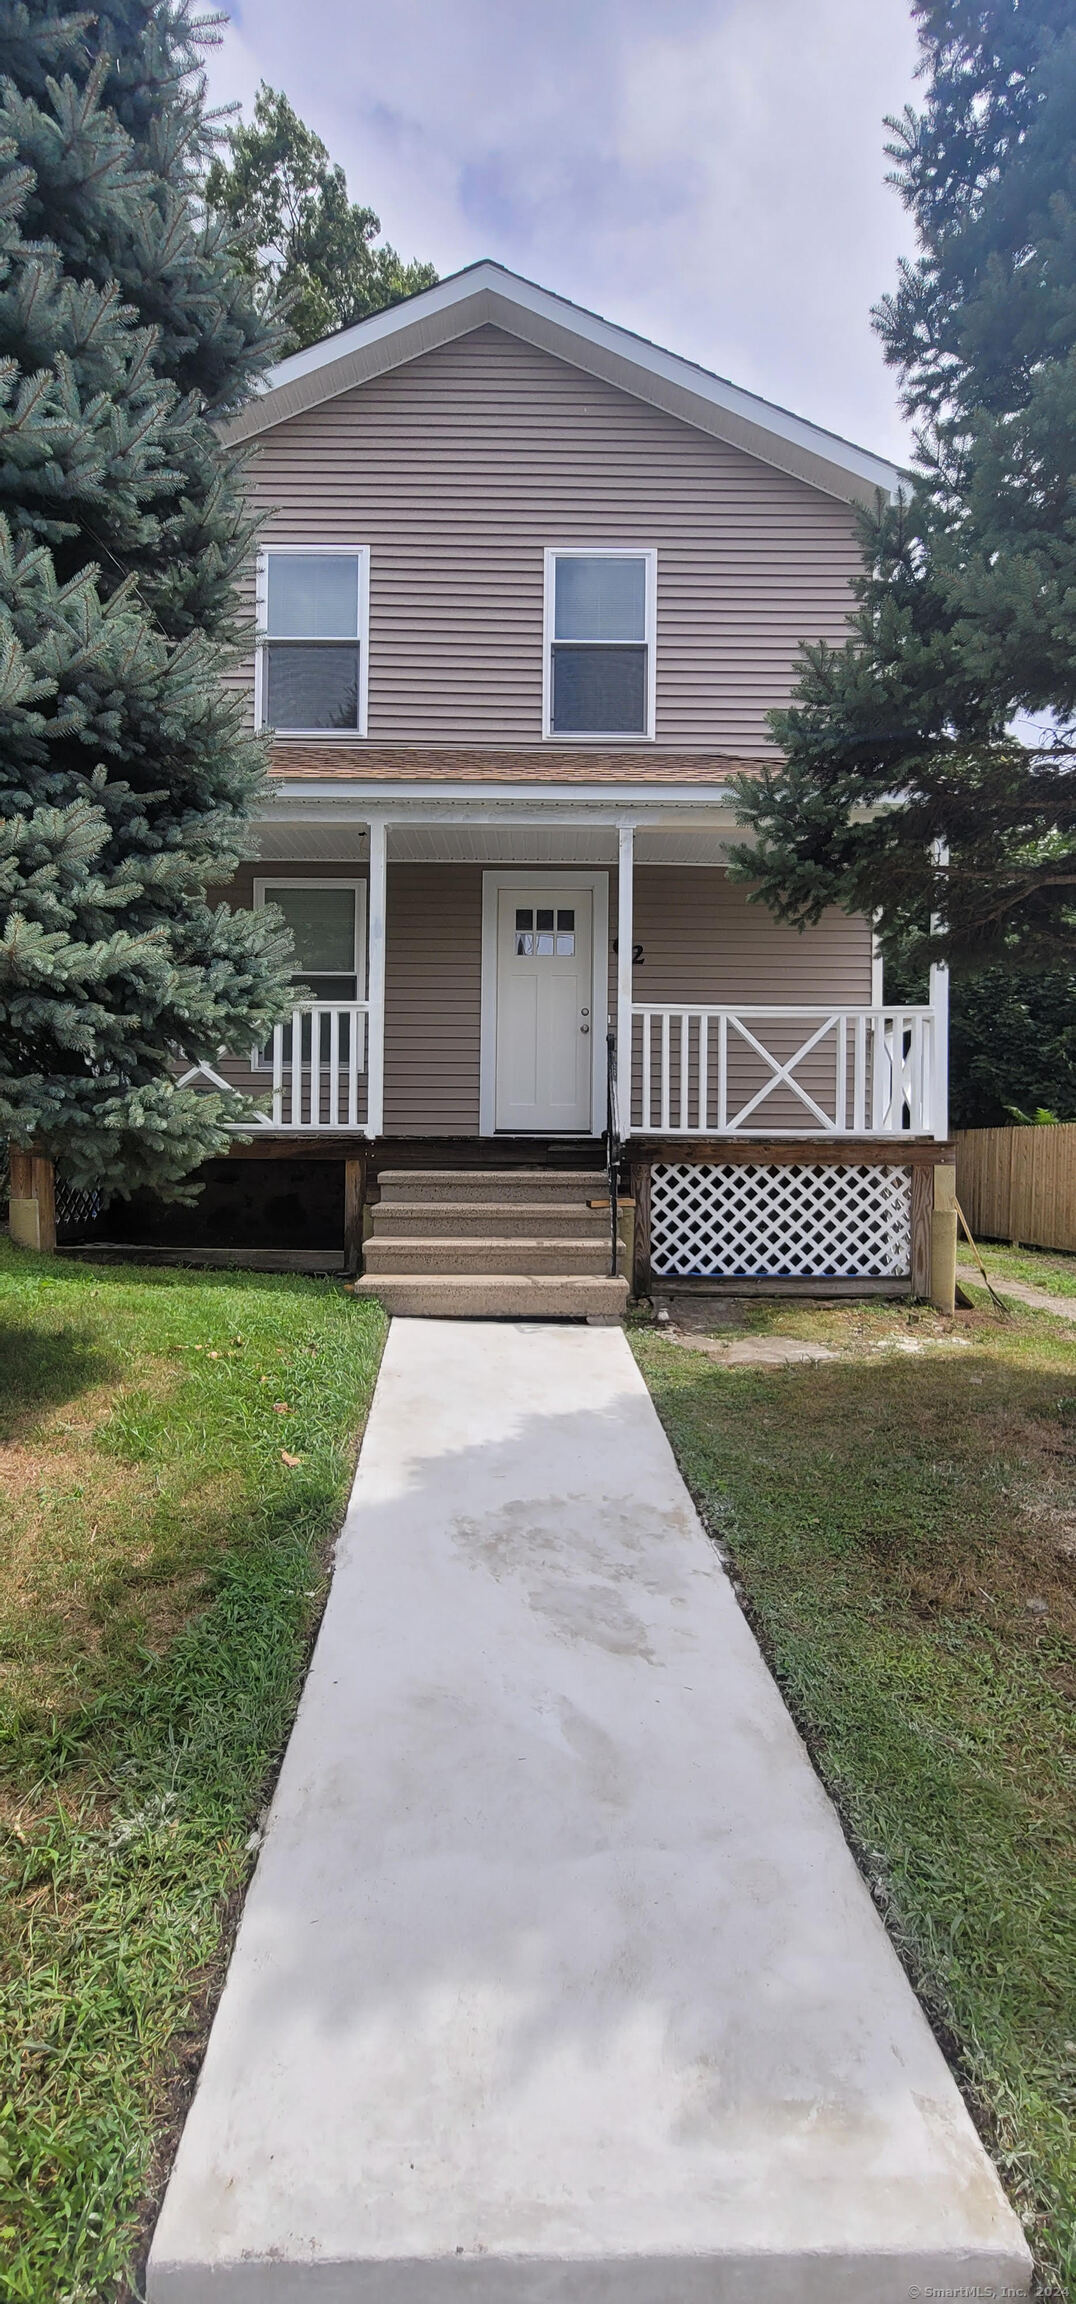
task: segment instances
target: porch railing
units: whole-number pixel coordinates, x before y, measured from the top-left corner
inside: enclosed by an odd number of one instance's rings
[[[931,1008],[738,1007],[637,1004],[633,1008],[630,1088],[631,1131],[673,1137],[847,1135],[863,1137],[934,1133],[936,1020]]]
[[[610,1277],[617,1277],[619,1239],[618,1235],[619,1175],[622,1149],[616,1035],[611,1029],[607,1034],[607,1106],[606,1129],[607,1175],[609,1201],[610,1255]]]
[[[630,1052],[611,1043],[607,1123],[610,1159],[629,1136],[786,1138],[931,1136],[945,1133],[944,1022],[931,1007],[746,1006],[734,1009],[695,1003],[645,1004],[632,1006]],[[210,1086],[258,1097],[269,1085],[269,1108],[258,1115],[263,1125],[281,1129],[380,1133],[370,1107],[375,1050],[369,1001],[299,1003],[252,1058],[248,1086],[203,1063],[183,1074],[181,1085],[203,1077]]]
[[[255,1055],[255,1062],[262,1071],[271,1062],[271,1119],[274,1127],[356,1130],[364,1125],[366,1045],[369,1005],[366,1001],[306,1002],[296,1005],[290,1019],[276,1025],[268,1049]]]

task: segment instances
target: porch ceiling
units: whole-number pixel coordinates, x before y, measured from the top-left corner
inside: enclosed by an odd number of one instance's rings
[[[616,865],[617,827],[587,823],[446,823],[409,821],[389,824],[387,837],[389,863],[460,863],[541,865]],[[355,821],[320,822],[276,817],[257,827],[258,859],[263,862],[286,863],[350,864],[365,861],[369,850],[367,827]],[[635,832],[636,864],[725,865],[729,834],[707,824],[666,826],[643,824]]]

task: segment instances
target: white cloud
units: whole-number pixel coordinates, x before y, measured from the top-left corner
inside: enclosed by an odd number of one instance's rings
[[[244,115],[250,116],[260,79],[265,76],[264,68],[234,17],[223,25],[219,36],[203,51],[211,105],[223,113],[238,105]]]
[[[486,254],[871,447],[900,454],[906,445],[890,376],[869,325],[869,306],[890,284],[910,231],[896,194],[884,185],[882,114],[899,110],[911,91],[916,49],[907,0],[663,0],[544,0],[398,0],[389,8],[364,0],[252,0],[209,64],[213,97],[251,102],[258,76],[282,87],[346,168],[353,197],[372,203],[402,254],[432,258],[444,272]]]

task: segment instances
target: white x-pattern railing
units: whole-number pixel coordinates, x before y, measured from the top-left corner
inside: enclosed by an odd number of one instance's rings
[[[749,1006],[733,1010],[715,1006],[635,1004],[632,1010],[632,1130],[682,1137],[844,1135],[883,1137],[933,1133],[935,1018],[929,1007],[860,1008]]]
[[[284,1130],[365,1131],[367,1123],[366,1046],[370,1003],[358,1000],[345,1002],[304,1002],[296,1004],[289,1018],[276,1025],[267,1046],[250,1051],[251,1083],[242,1087],[205,1060],[182,1074],[177,1086],[204,1083],[222,1093],[258,1098],[267,1073],[270,1109],[257,1111],[237,1126],[261,1125]],[[226,1060],[226,1051],[221,1050],[218,1061]]]

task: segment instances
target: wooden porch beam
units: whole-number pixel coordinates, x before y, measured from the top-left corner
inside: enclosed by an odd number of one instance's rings
[[[797,1138],[695,1137],[672,1138],[636,1133],[631,1140],[633,1161],[685,1164],[752,1164],[932,1166],[954,1160],[953,1143],[905,1134],[888,1138],[808,1137]]]

